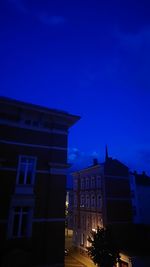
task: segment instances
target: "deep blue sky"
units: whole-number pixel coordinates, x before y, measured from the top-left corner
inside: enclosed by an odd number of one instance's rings
[[[77,166],[89,164],[89,160],[96,156],[103,161],[105,152],[105,144],[107,144],[110,156],[117,158],[125,163],[133,170],[140,171],[144,170],[150,174],[150,122],[149,117],[150,91],[150,4],[148,0],[121,1],[109,0],[72,0],[68,1],[56,0],[0,0],[0,86],[1,94],[10,97],[64,110],[82,116],[81,120],[70,130],[69,145],[69,157],[71,161],[75,161]]]

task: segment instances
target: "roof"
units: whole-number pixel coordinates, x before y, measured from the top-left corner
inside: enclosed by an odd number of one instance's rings
[[[71,126],[81,118],[80,116],[76,115],[69,114],[68,112],[61,110],[51,108],[42,106],[40,105],[30,103],[14,99],[2,96],[0,96],[0,103],[3,104],[12,106],[24,109],[24,110],[33,111],[41,113],[44,113],[53,116],[60,117],[64,120],[65,120],[68,125]]]
[[[129,168],[121,162],[118,160],[117,159],[113,159],[109,157],[105,162],[105,174],[108,175],[123,176],[128,176],[129,174]]]
[[[87,167],[83,168],[79,170],[77,170],[71,173],[73,174],[77,174],[82,172],[89,171],[93,169],[95,169],[99,167],[101,167],[105,164],[103,163],[99,163],[95,165],[91,165]]]
[[[145,174],[135,174],[136,183],[139,185],[148,186],[150,186],[150,177]]]

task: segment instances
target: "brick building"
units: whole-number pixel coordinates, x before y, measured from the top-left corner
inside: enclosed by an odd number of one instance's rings
[[[70,114],[66,112],[47,108],[2,97],[0,99],[0,179],[1,181],[0,188],[0,260],[3,266],[10,266],[9,260],[16,262],[24,258],[27,262],[25,266],[29,266],[31,260],[34,266],[44,265],[49,266],[53,264],[63,266],[64,264],[64,243],[65,221],[65,200],[67,157],[67,151],[68,129],[78,121],[79,117]],[[13,265],[17,266],[18,262]]]

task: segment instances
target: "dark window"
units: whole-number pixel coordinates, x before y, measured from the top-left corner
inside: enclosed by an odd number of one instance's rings
[[[30,210],[29,207],[16,207],[15,209],[14,207],[13,214],[13,224],[12,233],[12,237],[17,238],[26,237],[28,236],[28,232],[30,220],[29,215]]]
[[[34,158],[22,156],[20,158],[18,169],[17,183],[21,185],[22,184],[26,184],[28,185],[33,184],[33,181],[35,173],[35,167],[36,159]]]

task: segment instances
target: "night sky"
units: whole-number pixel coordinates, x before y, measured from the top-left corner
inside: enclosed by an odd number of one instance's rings
[[[150,2],[143,0],[126,1],[104,0],[72,0],[68,1],[62,0],[0,0],[0,85],[1,95],[54,108],[62,109],[74,114],[81,116],[81,120],[70,130],[69,143],[69,161],[74,163],[77,168],[88,165],[93,157],[97,157],[100,161],[104,160],[106,143],[108,147],[109,155],[122,161],[129,166],[131,170],[146,171],[150,176],[150,121],[149,117],[150,93]]]

